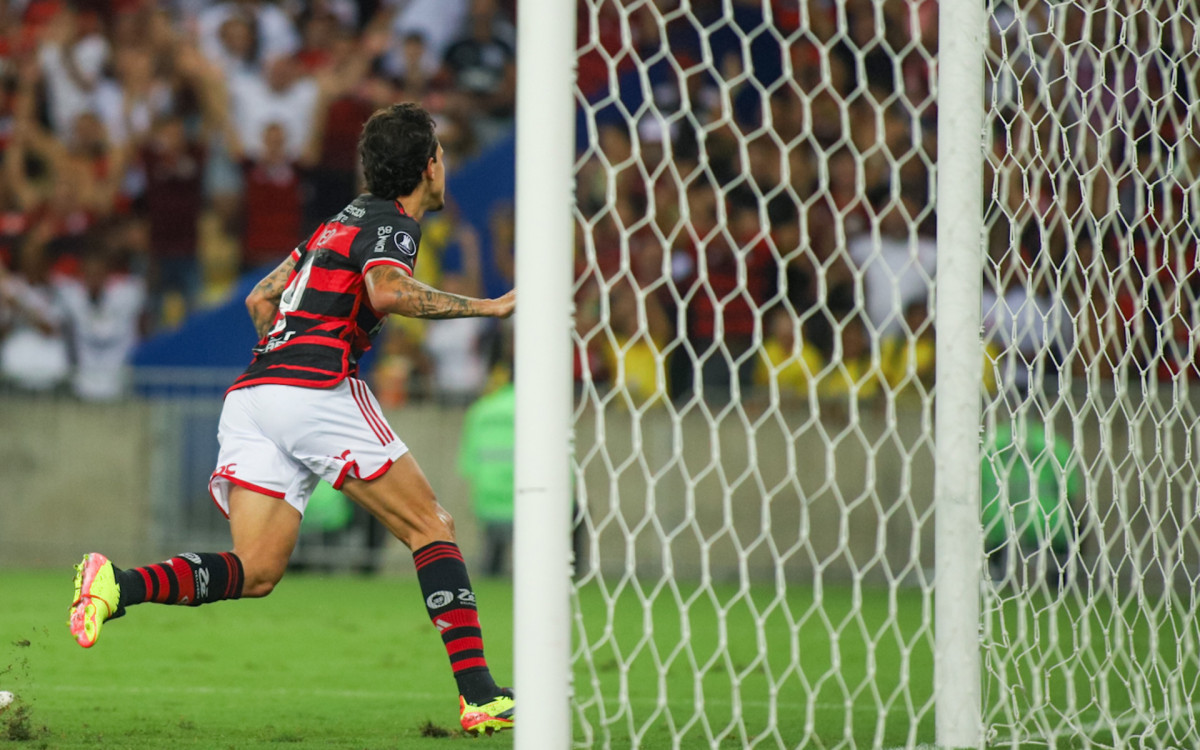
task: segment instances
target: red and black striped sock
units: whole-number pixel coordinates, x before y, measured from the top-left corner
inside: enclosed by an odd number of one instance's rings
[[[475,598],[462,555],[457,545],[451,542],[434,542],[413,552],[419,581],[429,616],[442,637],[460,693],[470,703],[477,705],[488,702],[501,693],[486,664]]]
[[[115,571],[120,590],[119,611],[129,605],[147,602],[196,606],[207,603],[241,597],[243,582],[243,568],[240,559],[232,553],[183,553],[164,562],[140,568]]]

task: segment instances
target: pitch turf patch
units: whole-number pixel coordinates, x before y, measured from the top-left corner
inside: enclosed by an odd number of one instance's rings
[[[419,728],[420,736],[432,738],[448,738],[456,735],[457,733],[436,724],[429,719]]]

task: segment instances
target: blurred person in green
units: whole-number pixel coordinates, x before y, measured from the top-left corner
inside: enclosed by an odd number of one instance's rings
[[[469,407],[465,417],[457,469],[470,485],[470,496],[475,514],[484,531],[485,575],[496,576],[504,572],[512,543],[514,507],[515,390],[511,377],[505,377],[504,382],[490,390]],[[494,371],[503,371],[504,367],[497,367]]]
[[[986,446],[981,463],[981,493],[985,548],[993,581],[1006,581],[1014,567],[1033,561],[1038,553],[1049,552],[1047,583],[1056,588],[1066,583],[1067,563],[1077,542],[1077,522],[1071,506],[1084,495],[1083,480],[1072,445],[1064,436],[1049,433],[1042,424],[1022,418],[1015,424],[999,424],[990,446]]]

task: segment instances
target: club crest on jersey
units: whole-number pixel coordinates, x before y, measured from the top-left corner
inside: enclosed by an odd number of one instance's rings
[[[414,238],[406,232],[399,231],[394,234],[395,243],[400,252],[409,257],[415,256],[417,249],[417,244]]]

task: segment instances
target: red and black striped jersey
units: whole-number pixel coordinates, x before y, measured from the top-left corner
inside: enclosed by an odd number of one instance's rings
[[[279,311],[269,332],[256,344],[253,362],[228,390],[266,383],[316,388],[333,387],[348,376],[356,375],[359,358],[367,351],[387,316],[372,309],[363,278],[371,268],[381,264],[397,266],[411,277],[416,261],[421,237],[420,226],[397,201],[389,201],[366,194],[360,196],[318,228],[308,240],[293,251],[294,266],[279,305]]]

